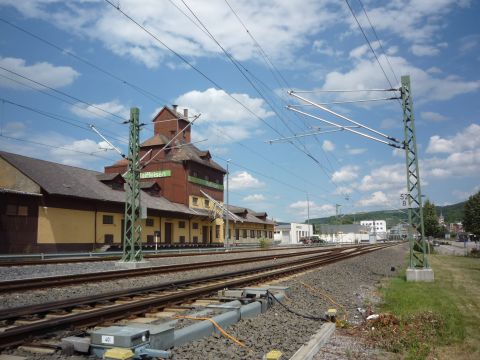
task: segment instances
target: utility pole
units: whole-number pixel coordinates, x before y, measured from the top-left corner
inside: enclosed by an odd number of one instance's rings
[[[229,249],[230,243],[229,245],[230,240],[229,231],[229,212],[227,211],[225,212],[226,218],[226,225],[225,242],[226,248]],[[229,201],[229,165],[230,159],[227,160],[226,187],[226,207],[228,211]]]
[[[308,237],[310,238],[312,234],[310,232],[310,212],[309,199],[309,195],[307,191],[306,195],[307,201],[307,219],[308,233]]]
[[[128,169],[125,175],[126,183],[125,217],[124,228],[124,238],[122,262],[135,263],[139,262],[143,260],[141,241],[141,232],[142,230],[140,220],[141,203],[140,194],[140,186],[139,182],[140,176],[139,151],[139,134],[140,130],[139,117],[139,108],[131,108],[131,113],[129,123],[129,140],[128,163]]]
[[[434,281],[434,276],[433,271],[429,268],[428,257],[428,245],[425,238],[422,200],[419,169],[415,127],[413,109],[413,100],[411,92],[410,76],[401,76],[401,92],[405,138],[404,143],[406,158],[408,205],[408,215],[410,227],[409,232],[410,253],[409,260],[409,269],[407,269],[407,281]],[[412,234],[412,229],[419,234]]]

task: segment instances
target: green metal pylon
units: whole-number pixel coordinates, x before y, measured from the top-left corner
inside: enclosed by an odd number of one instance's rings
[[[141,207],[140,198],[140,187],[139,180],[140,176],[139,151],[139,132],[140,128],[139,121],[139,108],[131,108],[129,139],[128,164],[128,170],[125,176],[126,182],[125,216],[124,231],[124,244],[122,261],[127,262],[137,262],[143,259],[141,243],[141,234],[140,211]]]
[[[414,235],[409,228],[410,256],[410,268],[428,268],[428,245],[425,238],[424,228],[423,211],[417,148],[416,136],[413,111],[413,99],[411,93],[410,76],[401,76],[401,91],[405,137],[404,143],[406,156],[407,178],[408,206],[409,225],[419,233]]]

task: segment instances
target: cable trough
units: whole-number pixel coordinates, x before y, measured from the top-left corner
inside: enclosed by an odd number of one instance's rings
[[[321,254],[305,259],[296,259],[289,262],[275,265],[262,266],[223,274],[173,282],[159,286],[151,286],[130,290],[118,291],[96,296],[59,301],[38,305],[22,307],[0,311],[0,349],[17,345],[30,340],[35,337],[58,329],[87,327],[140,315],[153,311],[159,311],[163,308],[211,294],[223,289],[250,285],[286,276],[313,268],[365,254],[391,246],[389,245],[360,246],[335,252],[331,254]]]

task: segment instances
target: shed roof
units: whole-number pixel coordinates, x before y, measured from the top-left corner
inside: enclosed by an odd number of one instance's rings
[[[124,203],[125,199],[125,191],[114,190],[100,181],[96,178],[102,173],[99,172],[28,157],[16,154],[0,151],[0,156],[40,186],[46,193],[54,195],[59,195],[96,200]],[[191,215],[197,215],[191,209],[182,204],[174,203],[162,197],[154,197],[142,191],[142,199],[150,209],[180,213]]]

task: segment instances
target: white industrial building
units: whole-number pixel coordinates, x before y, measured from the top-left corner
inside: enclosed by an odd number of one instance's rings
[[[365,226],[357,224],[337,225],[325,224],[317,225],[317,230],[321,239],[327,242],[332,243],[346,243],[353,244],[365,242],[374,242],[373,239],[370,239],[369,232],[369,228]]]
[[[371,242],[375,242],[381,240],[385,240],[387,237],[387,232],[386,221],[384,220],[362,220],[364,221],[360,221],[360,224],[369,228],[370,237],[372,238]]]
[[[290,223],[288,224],[281,224],[275,226],[274,238],[274,242],[286,245],[289,244],[300,244],[300,238],[313,235],[313,226],[308,224],[294,223]]]

